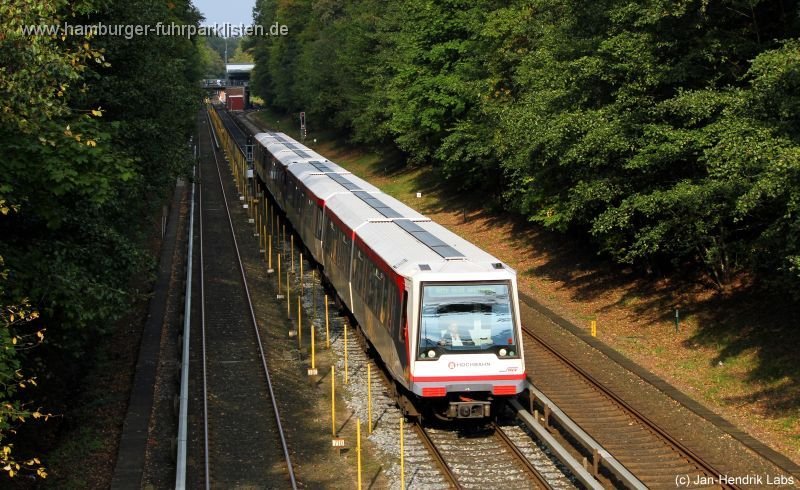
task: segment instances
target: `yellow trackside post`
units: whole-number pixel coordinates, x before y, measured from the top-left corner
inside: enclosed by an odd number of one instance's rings
[[[597,333],[596,320],[592,320],[591,323],[591,335],[592,337],[596,337]]]
[[[344,330],[344,367],[345,373],[344,380],[345,384],[348,384],[348,351],[347,328],[346,321],[343,328]]]
[[[299,262],[300,274],[299,278],[300,284],[300,293],[301,297],[304,293],[303,274],[303,255],[301,252],[299,255]]]
[[[287,294],[286,292],[287,302],[287,318],[291,318],[290,307],[291,309],[290,300],[290,285],[289,276],[289,272],[287,269],[286,275],[287,279],[286,280],[287,284],[286,288]]]
[[[357,490],[362,490],[361,462],[361,421],[359,417],[357,420],[357,471],[358,475],[357,479],[358,483]]]
[[[282,289],[281,278],[281,259],[280,254],[277,255],[278,279],[278,297],[280,297]]]
[[[262,220],[259,230],[259,245],[260,249],[265,253],[265,261],[266,263],[267,241],[267,237],[265,225]]]
[[[314,373],[316,373],[315,360],[315,327],[313,321],[310,324],[310,328],[311,360],[311,368]]]
[[[372,365],[368,364],[367,368],[367,379],[368,401],[368,433],[371,434],[372,432],[372,414],[371,381],[371,366]]]
[[[272,235],[269,235],[268,242],[268,270],[272,272]]]
[[[312,265],[312,279],[311,283],[312,293],[312,317],[315,321],[317,318],[316,303],[316,299],[315,276],[315,270]]]
[[[405,490],[404,477],[404,439],[403,426],[404,418],[401,413],[400,420],[399,430],[400,446],[400,474],[401,490]]]
[[[297,311],[298,331],[297,329],[298,335],[298,348],[302,350],[302,323],[301,302],[301,298],[298,294],[297,303]]]
[[[326,348],[330,350],[330,338],[329,325],[328,302],[328,297],[326,293],[324,297],[325,303],[325,317],[326,339]]]
[[[331,383],[331,401],[332,433],[332,437],[335,438],[336,436],[336,425],[335,418],[336,420],[335,411],[335,366],[336,365],[332,364],[330,369]]]

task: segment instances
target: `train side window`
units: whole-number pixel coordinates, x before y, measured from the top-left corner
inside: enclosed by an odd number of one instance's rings
[[[360,249],[357,251],[357,255],[355,277],[356,288],[363,301],[366,297],[365,292],[364,280],[366,267],[363,254]]]
[[[338,229],[331,223],[332,232],[330,241],[331,253],[332,262],[335,264],[338,264],[338,243],[339,245],[338,238]]]
[[[389,301],[388,294],[387,282],[385,276],[382,274],[381,283],[380,308],[380,320],[383,325],[387,325],[387,321],[388,301]]]
[[[367,283],[367,303],[369,310],[375,314],[375,298],[376,294],[375,281],[375,269],[374,265],[370,262],[369,269],[369,273]]]
[[[343,268],[346,276],[349,277],[351,268],[351,254],[352,250],[351,245],[351,241],[347,235],[348,234],[343,233],[342,240],[343,244],[341,245],[342,261]]]
[[[355,289],[359,296],[363,299],[364,297],[364,290],[362,286],[362,278],[363,274],[364,264],[363,256],[361,250],[356,247],[353,268],[354,266],[353,277],[352,282]]]
[[[373,312],[380,320],[383,288],[382,287],[382,275],[379,269],[375,266],[372,278],[371,290],[374,290],[373,297],[372,306]]]
[[[323,219],[322,218],[322,209],[318,208],[316,213],[315,231],[315,235],[317,239],[321,239],[322,237],[322,228],[323,230],[322,223]]]
[[[408,294],[406,290],[403,290],[403,298],[401,306],[400,316],[400,320],[397,337],[400,342],[403,343],[405,342],[405,328],[407,321]]]
[[[397,310],[398,296],[399,292],[394,282],[388,282],[387,295],[387,321],[385,327],[390,333],[393,332],[396,327],[397,321]]]

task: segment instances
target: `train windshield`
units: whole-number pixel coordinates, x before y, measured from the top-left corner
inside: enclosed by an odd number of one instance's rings
[[[518,357],[517,340],[513,310],[511,304],[510,283],[423,283],[422,294],[422,311],[420,320],[419,359],[432,359],[446,353],[479,353],[490,351],[502,357]]]

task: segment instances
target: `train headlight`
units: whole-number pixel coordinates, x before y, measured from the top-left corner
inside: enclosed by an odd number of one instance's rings
[[[435,358],[436,356],[436,351],[434,350],[429,350],[428,353],[427,352],[429,358]]]
[[[504,357],[505,355],[506,357],[507,353],[506,349],[502,348],[499,351],[499,355]]]

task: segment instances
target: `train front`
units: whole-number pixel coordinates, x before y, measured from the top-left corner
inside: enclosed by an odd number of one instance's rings
[[[485,274],[465,281],[463,276],[456,281],[421,281],[416,284],[414,331],[416,335],[411,347],[411,389],[437,417],[448,420],[457,419],[486,418],[492,415],[498,402],[518,394],[525,388],[525,372],[515,275],[506,269],[490,276]]]

